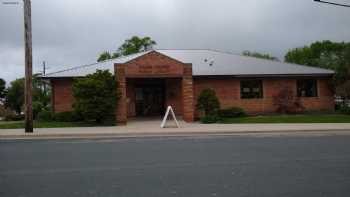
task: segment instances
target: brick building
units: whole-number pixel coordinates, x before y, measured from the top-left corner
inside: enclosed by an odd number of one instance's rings
[[[166,106],[172,106],[176,114],[183,117],[185,121],[191,122],[199,116],[199,112],[195,108],[197,98],[203,89],[210,88],[214,89],[220,101],[222,108],[236,106],[244,108],[249,113],[271,113],[276,111],[276,106],[273,105],[273,97],[283,88],[288,87],[300,98],[306,110],[334,110],[334,96],[329,82],[334,72],[329,70],[275,61],[259,59],[210,50],[153,50],[93,64],[76,67],[48,74],[44,77],[51,81],[52,89],[52,105],[55,112],[71,111],[74,100],[72,93],[72,78],[83,77],[96,71],[96,69],[109,70],[116,75],[122,96],[117,105],[116,118],[118,123],[126,123],[128,117],[151,116],[158,116],[163,114]]]

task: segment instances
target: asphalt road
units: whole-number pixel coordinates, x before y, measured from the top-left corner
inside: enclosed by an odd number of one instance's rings
[[[51,140],[17,141],[0,141],[0,196],[17,197],[68,197],[72,196],[87,197],[93,196],[108,197],[157,197],[180,196],[186,197],[245,196],[274,197],[320,197],[324,196],[335,197],[345,197],[350,196],[350,136],[294,137],[236,137],[180,138],[154,138],[132,139],[98,140]]]

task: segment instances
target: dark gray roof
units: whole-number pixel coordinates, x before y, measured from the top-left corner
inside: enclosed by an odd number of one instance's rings
[[[287,63],[278,61],[274,61],[261,59],[212,50],[170,50],[164,49],[160,50],[153,50],[184,63],[192,63],[193,76],[215,76],[219,75],[232,76],[236,76],[283,75],[294,75],[298,76],[311,75],[330,75],[334,74],[334,71],[320,68],[300,65]],[[52,78],[61,77],[82,77],[95,72],[98,69],[105,70],[107,69],[114,73],[114,63],[124,63],[151,52],[148,51],[105,61],[88,65],[80,66],[48,74],[44,77]]]

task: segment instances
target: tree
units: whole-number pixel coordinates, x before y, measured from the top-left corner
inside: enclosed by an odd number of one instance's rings
[[[310,46],[305,46],[300,48],[296,48],[289,51],[285,56],[285,61],[287,62],[317,67],[335,70],[335,74],[332,83],[336,90],[336,94],[340,95],[344,95],[342,92],[347,85],[350,78],[350,68],[349,70],[350,62],[350,43],[325,41],[312,43]]]
[[[132,54],[142,52],[149,50],[151,50],[157,43],[149,37],[145,37],[141,38],[137,36],[134,36],[129,39],[125,40],[123,44],[118,48],[117,52],[113,53],[113,55],[112,56],[109,52],[105,52],[100,55],[98,59],[98,61],[101,61],[109,59],[115,58]]]
[[[18,114],[19,114],[22,112],[22,108],[24,104],[24,78],[20,78],[22,79],[17,79],[13,81],[10,83],[10,87],[7,90],[7,92],[5,100],[5,106],[13,110]]]
[[[5,97],[6,84],[5,80],[4,80],[0,78],[0,101],[2,101]]]
[[[338,86],[336,89],[337,94],[341,97],[344,98],[343,103],[344,104],[346,104],[347,100],[349,100],[350,96],[350,80],[349,80],[344,83]]]
[[[20,79],[15,80],[10,83],[10,87],[6,89],[5,106],[10,109],[14,110],[18,115],[22,112],[22,108],[24,104],[24,78],[20,78]],[[47,108],[50,102],[50,93],[44,91],[43,86],[43,81],[40,79],[38,74],[34,75],[33,76],[33,114],[34,118],[36,118],[36,115],[41,111]]]
[[[130,39],[127,39],[119,48],[118,50],[119,54],[124,56],[140,52],[143,52],[152,49],[155,44],[156,46],[156,42],[149,37],[147,37],[139,38],[138,36],[134,36]]]
[[[112,56],[108,51],[104,51],[106,52],[101,53],[97,61],[99,62],[107,60],[112,58]]]
[[[279,61],[277,57],[274,57],[268,54],[264,54],[256,52],[251,52],[247,50],[243,52],[242,55],[252,57],[263,59],[271,60],[275,61]]]
[[[285,56],[285,61],[287,62],[311,66],[334,69],[336,65],[337,66],[343,55],[343,53],[346,48],[348,44],[343,42],[339,43],[326,40],[321,42],[320,41],[310,44],[312,45],[293,49],[287,52]]]
[[[220,103],[218,99],[214,90],[212,89],[204,89],[200,94],[198,98],[196,108],[199,110],[203,110],[205,114],[205,116],[208,116],[217,115],[217,113],[220,108]]]
[[[114,78],[112,74],[107,70],[103,71],[102,70],[98,70],[93,74],[88,75],[84,78],[76,79],[73,84],[73,93],[75,100],[75,102],[73,106],[76,112],[81,114],[86,120],[93,120],[98,123],[102,123],[106,118],[110,117],[114,114],[116,102],[119,97],[119,95],[116,90],[116,83]]]

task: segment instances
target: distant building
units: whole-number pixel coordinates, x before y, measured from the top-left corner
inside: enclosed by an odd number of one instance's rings
[[[45,76],[52,83],[52,105],[55,112],[71,111],[74,100],[72,93],[72,78],[83,77],[94,72],[98,69],[103,70],[108,69],[117,76],[118,82],[122,95],[117,107],[116,118],[118,123],[126,123],[128,117],[143,116],[153,116],[163,114],[167,106],[171,105],[174,109],[176,114],[182,116],[185,121],[191,122],[198,117],[198,112],[195,108],[197,98],[203,89],[210,88],[214,89],[221,103],[222,108],[236,106],[244,108],[249,113],[271,113],[277,109],[273,104],[273,96],[286,86],[290,88],[301,100],[306,110],[334,110],[334,96],[329,82],[335,72],[330,70],[269,60],[260,59],[211,50],[152,50],[97,63],[76,67],[49,74]]]

